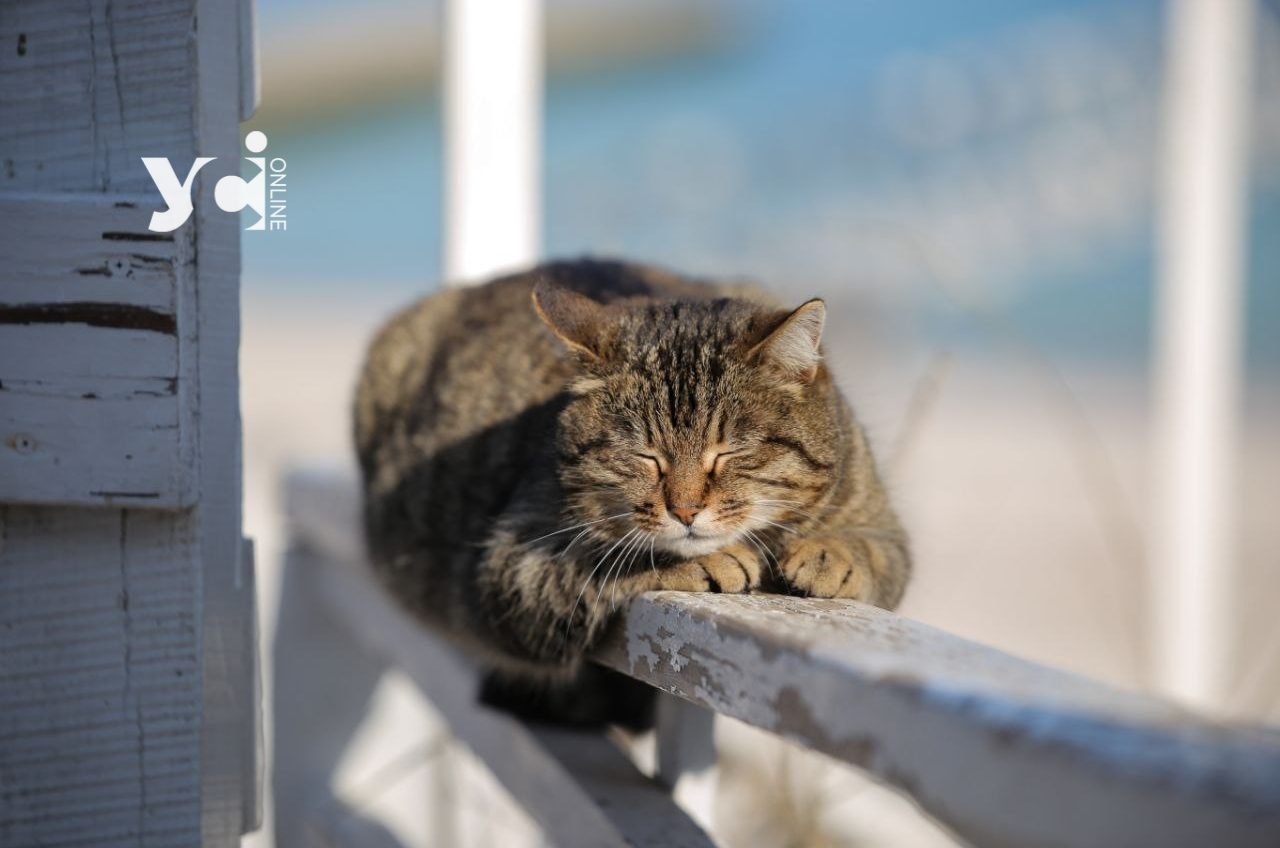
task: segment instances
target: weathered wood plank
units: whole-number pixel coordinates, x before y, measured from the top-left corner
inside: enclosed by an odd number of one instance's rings
[[[311,584],[319,588],[331,610],[369,650],[407,673],[446,720],[452,733],[477,755],[506,789],[538,823],[553,844],[560,846],[701,846],[707,848],[713,844],[655,783],[643,777],[619,750],[601,736],[529,728],[509,716],[478,705],[479,673],[460,654],[416,623],[387,596],[359,559],[299,550],[312,568]],[[312,527],[317,516],[301,517],[315,492],[304,479],[290,482],[288,500],[290,518]]]
[[[119,377],[175,379],[177,367],[177,341],[174,333],[125,328],[119,329],[68,322],[52,324],[8,324],[0,334],[0,360],[4,375],[17,380],[48,382],[89,377],[108,380]]]
[[[371,820],[366,814],[334,798],[326,799],[324,809],[312,816],[309,821],[309,834],[325,848],[410,848],[379,822]],[[453,845],[452,841],[438,844]]]
[[[545,727],[532,727],[532,731],[543,748],[600,808],[608,814],[627,845],[642,848],[710,848],[713,844],[694,818],[678,807],[669,795],[639,772],[634,764],[610,741],[602,735]],[[572,816],[573,810],[567,808],[563,814]]]
[[[226,646],[225,656],[228,662],[228,671],[224,678],[230,686],[230,699],[236,707],[232,710],[240,720],[239,739],[240,793],[239,826],[242,834],[260,829],[263,818],[262,802],[266,768],[263,732],[262,682],[259,655],[261,639],[258,617],[257,573],[254,542],[246,538],[243,542],[238,572],[235,576],[236,597],[240,605],[239,614],[227,618],[247,623],[248,627],[228,628],[236,637],[235,643]]]
[[[181,447],[176,405],[169,396],[120,399],[25,397],[18,403],[0,393],[0,426],[4,439],[0,453],[0,500],[34,503],[86,503],[172,506],[188,494],[178,459]]]
[[[189,428],[194,411],[183,406],[192,400],[178,388],[178,341],[174,336],[148,331],[112,329],[78,324],[44,325],[0,327],[0,502],[100,505],[123,504],[171,508],[189,503],[194,496],[195,472],[190,463]]]
[[[995,846],[1208,845],[1273,846],[1280,831],[1280,730],[1215,723],[1163,702],[1029,662],[856,602],[812,600],[777,596],[656,593],[634,600],[597,656],[598,661],[695,703],[773,732],[867,770],[910,794],[923,808],[974,844]],[[317,475],[294,488],[294,526],[303,538],[340,559],[360,556],[357,491],[352,479]]]
[[[659,698],[657,709],[655,756],[655,778],[670,790],[682,807],[703,827],[710,830],[714,822],[716,792],[719,779],[715,738],[715,712],[663,693]]]
[[[28,692],[0,706],[0,726],[23,727],[0,753],[0,844],[232,846],[256,820],[252,733],[251,631],[252,573],[241,559],[239,418],[237,384],[239,236],[236,217],[214,208],[214,181],[239,167],[237,6],[218,0],[32,0],[0,6],[0,253],[15,261],[0,271],[0,304],[17,304],[9,325],[25,338],[0,343],[0,416],[31,398],[139,403],[140,418],[149,426],[163,397],[176,404],[179,434],[173,463],[187,482],[178,486],[168,468],[153,504],[181,509],[122,510],[119,497],[65,498],[99,508],[6,507],[5,514],[24,518],[5,540],[29,552],[27,564],[15,565],[11,551],[0,550],[4,612],[24,633],[11,668],[0,667],[0,691]],[[220,157],[195,180],[196,215],[172,235],[147,231],[150,212],[164,205],[139,157],[164,156],[183,175],[197,154]],[[68,456],[61,464],[0,476],[6,497],[29,498],[40,475],[66,472]],[[64,541],[114,519],[130,529],[97,547],[69,548]],[[126,607],[111,611],[120,594],[113,556],[141,564]],[[93,757],[74,780],[47,794],[37,769],[74,768],[80,757]],[[46,705],[34,728],[23,717],[42,699]],[[171,681],[166,669],[184,661],[182,680]],[[95,411],[67,415],[88,428]],[[115,711],[136,701],[143,708],[121,718]],[[15,585],[9,577],[26,571],[33,582]],[[132,629],[122,655],[119,633],[123,625]],[[101,464],[67,475],[87,479]],[[44,664],[43,654],[71,659]],[[8,754],[25,765],[9,770]]]
[[[255,665],[247,663],[256,647],[245,642],[252,627],[253,577],[242,557],[242,457],[239,376],[240,306],[240,216],[223,212],[215,203],[214,188],[221,175],[241,173],[239,4],[225,0],[193,0],[191,26],[199,35],[193,70],[198,155],[218,157],[201,174],[193,221],[199,264],[199,290],[184,300],[178,323],[199,337],[197,354],[183,359],[192,383],[199,386],[198,451],[194,458],[199,482],[199,500],[196,509],[202,532],[197,560],[201,573],[201,666],[203,691],[200,778],[202,790],[201,837],[203,846],[238,846],[242,834],[257,827],[256,807],[245,807],[246,794],[257,789],[243,783],[250,768],[245,733],[256,733],[255,714],[248,713]]]
[[[0,506],[0,634],[0,694],[0,844],[8,845],[71,844],[92,834],[96,846],[137,845],[146,837],[157,844],[195,844],[199,786],[194,771],[198,749],[200,684],[194,642],[196,587],[190,560],[192,534],[173,526],[166,513],[107,510],[62,510]]]
[[[196,79],[192,73],[196,39],[194,0],[25,0],[0,6],[0,112],[0,187],[7,191],[32,190],[122,192],[152,192],[152,184],[139,156],[186,156],[174,168],[186,168],[194,157]]]
[[[176,312],[177,276],[190,271],[191,241],[189,232],[158,234],[147,230],[152,209],[163,205],[154,189],[150,193],[132,195],[112,194],[7,192],[0,196],[0,254],[6,258],[0,273],[0,305],[35,304],[106,303],[136,305],[172,317]]]
[[[557,846],[635,846],[639,848],[710,848],[711,842],[657,785],[644,778],[623,754],[601,737],[584,734],[565,735],[548,729],[531,730],[508,716],[477,705],[479,682],[476,672],[467,662],[407,617],[355,563],[343,563],[316,556],[314,577],[333,610],[370,649],[386,655],[414,680],[448,722],[451,732],[472,750]]]
[[[0,273],[0,502],[97,505],[122,504],[168,508],[187,505],[194,499],[195,481],[191,447],[194,401],[181,372],[182,351],[193,347],[191,334],[179,331],[182,292],[191,292],[194,271],[191,233],[158,236],[147,231],[149,199],[100,195],[8,193],[0,197],[0,253],[7,259]]]
[[[856,602],[805,600],[764,595],[735,597],[662,593],[633,602],[614,637],[598,653],[600,661],[678,695],[866,769],[910,793],[920,805],[975,844],[1068,846],[1115,845],[1272,845],[1280,829],[1280,732],[1215,724],[1158,701],[1035,665]]]

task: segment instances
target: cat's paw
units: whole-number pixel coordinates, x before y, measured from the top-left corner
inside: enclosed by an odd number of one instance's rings
[[[876,576],[864,546],[852,546],[840,539],[824,538],[799,540],[789,549],[782,561],[782,572],[789,586],[808,596],[823,598],[848,598],[871,602],[877,597]]]
[[[731,545],[725,549],[679,563],[662,571],[659,577],[659,588],[680,591],[705,591],[731,593],[742,593],[759,586],[761,574],[760,564],[756,552],[739,545]]]

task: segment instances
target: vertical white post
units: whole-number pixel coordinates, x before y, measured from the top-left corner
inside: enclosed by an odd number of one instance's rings
[[[444,276],[447,282],[468,282],[533,263],[540,251],[540,149],[542,93],[542,33],[541,0],[448,0],[445,7],[444,78],[444,157],[445,161]]]
[[[1241,375],[1240,327],[1244,265],[1248,115],[1251,77],[1253,0],[1170,0],[1168,11],[1162,206],[1158,245],[1160,280],[1156,318],[1155,417],[1150,564],[1156,682],[1168,694],[1204,709],[1220,708],[1231,656],[1236,548],[1234,542],[1234,460]]]
[[[656,779],[668,787],[679,805],[706,831],[714,832],[715,796],[718,778],[716,767],[717,759],[714,736],[715,714],[706,708],[689,703],[667,693],[659,693],[657,702]]]
[[[476,282],[494,274],[532,264],[540,255],[541,123],[543,76],[542,0],[446,0],[444,12],[443,118],[444,122],[444,282],[451,284]],[[446,769],[443,758],[432,771],[435,843],[442,845],[457,844],[456,794],[453,769]]]

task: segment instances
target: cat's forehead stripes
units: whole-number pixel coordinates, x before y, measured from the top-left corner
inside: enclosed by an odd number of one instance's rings
[[[722,418],[720,407],[726,395],[725,380],[741,347],[722,302],[687,303],[677,301],[647,305],[638,320],[619,334],[617,357],[630,371],[643,402],[645,435],[651,440],[674,429],[685,435],[695,432],[710,440],[714,423]]]

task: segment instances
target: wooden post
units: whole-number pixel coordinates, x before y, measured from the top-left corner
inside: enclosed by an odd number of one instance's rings
[[[715,795],[717,784],[716,764],[717,756],[714,737],[715,715],[712,711],[665,693],[659,693],[657,715],[656,778],[671,791],[676,800],[705,831],[714,832]]]
[[[385,662],[363,649],[329,612],[307,566],[307,554],[290,549],[285,556],[276,632],[273,642],[275,695],[271,704],[274,717],[273,758],[274,840],[280,848],[320,843],[309,835],[322,825],[331,830],[338,825],[313,822],[317,810],[330,810],[328,818],[335,821],[345,809],[333,793],[334,775],[368,710],[371,697],[386,668]]]
[[[474,281],[531,264],[540,254],[540,147],[542,92],[542,28],[540,0],[505,0],[501,3],[449,0],[445,6],[444,80],[445,186],[444,279],[449,282]]]
[[[1240,315],[1244,273],[1246,146],[1254,32],[1252,0],[1176,0],[1170,4],[1165,109],[1162,218],[1159,234],[1160,286],[1156,316],[1155,400],[1151,538],[1149,546],[1154,662],[1158,684],[1168,694],[1204,709],[1221,709],[1231,663],[1236,564],[1234,471],[1241,372]]]
[[[540,252],[540,204],[542,77],[543,58],[541,0],[507,0],[501,4],[447,0],[444,9],[444,256],[443,279],[450,284],[476,282],[500,272],[516,269],[534,263]],[[458,822],[450,816],[456,796],[449,772],[439,767],[433,770],[435,842],[444,846],[456,842]]]
[[[0,294],[0,653],[0,845],[231,846],[258,823],[252,563],[241,538],[238,373],[239,226],[237,217],[214,208],[215,179],[240,170],[240,4],[209,0],[161,0],[136,5],[94,0],[71,7],[54,0],[29,0],[0,10]],[[165,156],[183,174],[197,156],[218,157],[196,178],[192,219],[168,234],[149,230],[150,214],[166,206],[140,159]]]

